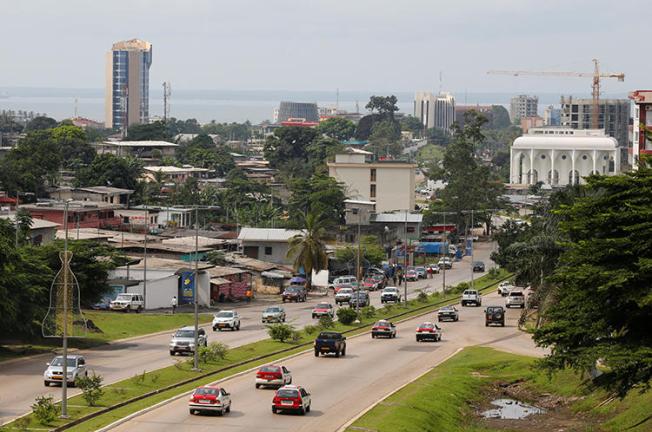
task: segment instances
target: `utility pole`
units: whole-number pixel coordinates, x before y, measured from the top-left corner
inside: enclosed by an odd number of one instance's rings
[[[471,288],[474,288],[474,268],[473,270],[474,262],[474,248],[473,227],[474,221],[473,214],[474,216],[474,211],[472,208],[471,213],[471,226],[470,230],[471,236]]]
[[[147,204],[145,204],[145,225],[144,248],[144,258],[143,262],[144,266],[143,273],[143,309],[146,309],[147,299],[147,247],[149,226],[149,222],[148,209]]]
[[[62,338],[63,351],[62,356],[63,364],[61,414],[60,418],[68,418],[67,407],[67,370],[68,348],[67,343],[68,307],[68,271],[65,267],[69,264],[68,257],[68,213],[69,201],[67,200],[64,207],[64,230],[65,234],[64,239],[64,260],[63,283],[63,288],[62,292],[63,298],[62,304],[63,312],[63,323],[62,327],[63,331]]]
[[[193,295],[194,311],[194,334],[193,371],[199,371],[198,358],[198,353],[199,349],[198,342],[198,332],[199,328],[198,311],[198,265],[199,261],[198,252],[199,223],[198,214],[198,206],[195,204],[195,254],[194,283]]]
[[[446,212],[443,212],[443,218],[444,240],[444,262],[443,269],[442,290],[442,294],[445,294],[446,290],[446,272],[447,260],[449,253],[449,247],[447,243],[447,239],[446,216]]]
[[[409,210],[406,209],[405,218],[405,231],[404,235],[405,237],[405,258],[404,260],[405,264],[403,272],[404,278],[404,301],[407,308],[407,297],[408,293],[407,286],[407,280],[408,258],[408,214]]]
[[[361,257],[361,216],[360,209],[356,208],[352,210],[358,216],[357,239],[358,244],[356,273],[357,277],[357,290],[356,313],[357,316],[356,321],[359,322],[359,318],[360,288],[362,282],[361,279],[361,269],[360,265]]]

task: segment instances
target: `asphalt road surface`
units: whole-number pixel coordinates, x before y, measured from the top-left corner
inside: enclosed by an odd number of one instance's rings
[[[117,342],[101,347],[75,352],[86,356],[89,371],[94,371],[104,377],[104,383],[108,384],[132,377],[136,374],[161,368],[172,365],[178,358],[169,356],[168,345],[173,330],[169,333],[147,336],[123,342]],[[61,392],[60,387],[44,387],[42,375],[52,355],[41,355],[22,360],[0,363],[0,425],[27,412],[37,396],[50,394],[59,399]],[[209,326],[204,326],[208,330],[208,341],[222,341],[231,347],[235,347],[267,338],[266,328],[260,321],[262,310],[275,303],[267,301],[255,301],[248,305],[233,306],[241,313],[241,331],[226,331],[213,333]],[[328,297],[310,297],[306,303],[285,303],[288,321],[300,328],[307,324],[315,322],[311,317],[310,311],[317,301],[327,300],[334,304],[332,293]],[[462,261],[454,263],[453,269],[446,271],[446,286],[471,279],[470,257],[465,257]],[[427,279],[408,283],[408,298],[415,296],[420,289],[430,292],[441,291],[443,274]],[[480,243],[476,245],[474,260],[484,260],[488,271],[494,263],[488,259],[494,244]],[[380,306],[379,292],[371,292],[371,301],[374,306]],[[79,394],[79,389],[69,388],[69,395]],[[475,273],[474,277],[479,277],[483,273]]]
[[[415,327],[425,318],[416,318],[398,325],[397,339],[371,339],[369,334],[347,339],[346,357],[321,356],[317,359],[311,351],[282,363],[292,372],[294,384],[304,386],[312,395],[312,411],[304,416],[293,414],[271,414],[271,401],[274,393],[273,389],[254,389],[255,372],[249,373],[220,383],[232,395],[232,412],[223,417],[190,415],[187,406],[188,396],[178,399],[115,427],[114,431],[211,431],[217,429],[228,431],[335,431],[359,413],[402,385],[433,367],[462,347],[478,344],[492,346],[508,351],[535,356],[544,352],[534,347],[530,337],[516,329],[520,310],[508,310],[506,327],[484,327],[483,307],[466,307],[461,309],[459,322],[441,323],[444,339],[440,342],[415,342]],[[483,305],[504,305],[504,299],[495,294],[484,298]]]

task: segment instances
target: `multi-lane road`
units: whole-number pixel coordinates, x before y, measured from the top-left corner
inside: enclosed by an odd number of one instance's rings
[[[311,351],[281,363],[292,372],[294,384],[304,386],[312,395],[312,411],[304,416],[288,414],[272,414],[271,401],[275,391],[268,389],[254,389],[255,372],[249,373],[223,381],[219,384],[232,394],[232,412],[223,417],[190,415],[187,406],[188,397],[184,396],[114,427],[114,431],[208,431],[217,429],[231,431],[336,431],[359,413],[402,385],[446,359],[460,348],[473,345],[486,345],[517,353],[536,356],[543,352],[535,348],[529,336],[519,331],[516,324],[521,310],[508,310],[506,327],[485,327],[483,308],[466,307],[461,309],[459,322],[439,324],[443,329],[443,340],[439,342],[415,342],[415,327],[425,318],[415,318],[398,325],[398,336],[394,339],[373,339],[367,334],[347,339],[346,357],[314,357]],[[495,293],[484,298],[483,305],[504,305],[504,299]],[[429,317],[434,320],[434,313]]]
[[[177,358],[170,356],[167,347],[172,331],[169,333],[147,336],[80,352],[86,357],[89,369],[103,376],[106,384],[132,377],[136,374],[172,365]],[[42,374],[51,356],[41,355],[19,361],[0,363],[0,425],[27,412],[38,395],[52,394],[57,399],[60,395],[60,388],[54,387],[44,388]],[[267,338],[266,328],[260,321],[262,310],[273,303],[259,301],[249,305],[235,307],[240,311],[242,318],[241,330],[234,332],[227,331],[216,333],[209,331],[209,342],[218,340],[234,347]],[[310,297],[307,303],[285,304],[288,320],[298,327],[314,322],[310,315],[310,310],[316,302],[326,298]],[[470,258],[466,257],[461,262],[456,262],[453,269],[446,272],[446,284],[451,285],[471,279]],[[442,290],[442,273],[429,279],[408,283],[409,297],[416,295],[417,290],[424,289],[432,291]],[[492,264],[489,258],[493,244],[481,243],[476,246],[475,259],[484,261],[488,271]],[[375,292],[371,294],[372,305],[380,306],[379,293]],[[78,389],[69,389],[69,395],[78,394]],[[332,294],[327,299],[334,303]]]

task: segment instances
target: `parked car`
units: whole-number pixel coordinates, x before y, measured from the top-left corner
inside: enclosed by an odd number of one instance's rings
[[[370,277],[367,277],[363,282],[362,288],[368,291],[374,291],[380,288],[380,282]]]
[[[233,310],[224,310],[215,314],[213,319],[212,324],[213,331],[221,330],[227,328],[233,331],[240,329],[240,316],[238,312]]]
[[[452,269],[453,264],[453,260],[449,257],[443,257],[439,259],[438,266],[447,270],[449,269]]]
[[[85,358],[80,355],[67,355],[66,369],[67,379],[67,385],[73,387],[74,387],[76,378],[88,375]],[[56,356],[52,361],[46,364],[47,368],[43,374],[45,387],[49,387],[51,383],[57,383],[62,384],[63,380],[63,366],[64,364],[62,356]]]
[[[417,276],[422,279],[426,279],[427,277],[427,271],[425,267],[415,267],[415,271],[417,272]]]
[[[372,274],[370,277],[378,283],[378,285],[377,289],[381,289],[385,287],[386,281],[387,280],[384,274],[380,274],[376,273],[377,274]]]
[[[429,264],[428,267],[433,274],[439,274],[441,270],[439,265],[434,263],[433,264]]]
[[[335,300],[336,304],[340,305],[343,303],[348,303],[353,293],[354,292],[352,288],[341,288],[335,295]]]
[[[312,310],[312,319],[323,317],[321,316],[329,316],[334,319],[334,309],[331,303],[321,302],[316,305]]]
[[[490,306],[485,309],[485,326],[489,326],[491,324],[498,324],[504,327],[505,325],[505,311],[502,306]]]
[[[506,298],[506,307],[509,308],[514,307],[525,308],[525,297],[523,292],[518,290],[511,290]]]
[[[498,291],[499,294],[504,297],[508,295],[509,293],[514,287],[509,281],[504,281],[499,284]]]
[[[294,285],[286,288],[282,294],[282,301],[284,302],[288,301],[301,302],[305,302],[307,298],[307,294],[305,288],[298,286]]]
[[[480,293],[476,290],[465,290],[462,295],[461,303],[462,307],[472,303],[474,306],[481,306],[482,300]]]
[[[174,356],[177,353],[194,353],[195,349],[195,331],[194,326],[188,326],[180,329],[175,332],[169,344],[169,349],[170,355]],[[197,333],[199,346],[207,346],[207,336],[203,328],[199,328]]]
[[[386,287],[381,293],[381,303],[393,302],[397,303],[401,301],[401,297],[400,290],[396,287]]]
[[[283,307],[277,306],[272,306],[265,309],[262,314],[262,323],[270,323],[277,322],[275,323],[285,322],[286,318],[286,313]]]
[[[276,413],[279,411],[295,411],[303,415],[310,411],[311,407],[311,395],[302,387],[291,385],[286,385],[277,390],[272,401],[272,412]]]
[[[369,294],[365,291],[354,291],[351,296],[349,303],[349,307],[365,307],[370,305],[370,299]]]
[[[230,394],[223,388],[214,385],[200,386],[193,392],[189,401],[188,406],[190,414],[200,414],[206,412],[210,412],[215,413],[221,416],[231,411],[231,401]]]
[[[327,331],[329,332],[321,332],[314,341],[314,352],[316,358],[321,354],[334,353],[336,357],[345,356],[346,352],[346,337],[337,332]]]
[[[431,322],[424,322],[417,327],[416,332],[416,341],[418,342],[426,340],[440,341],[442,336],[442,331],[440,327],[435,324]]]
[[[473,266],[472,268],[473,272],[484,272],[485,270],[485,266],[484,262],[480,261],[475,261],[474,263],[473,261]]]
[[[285,366],[271,365],[264,366],[259,369],[256,374],[255,384],[255,388],[259,388],[262,386],[284,386],[292,383],[292,376],[289,370]]]
[[[115,300],[111,301],[109,306],[111,310],[130,312],[131,311],[141,312],[144,307],[144,299],[143,295],[139,294],[129,293],[119,293]]]
[[[395,338],[397,333],[396,326],[392,322],[385,320],[381,320],[376,322],[372,328],[371,334],[372,338],[376,338],[381,336],[391,338]]]
[[[406,280],[409,281],[417,281],[419,278],[418,274],[415,269],[408,269],[405,275]]]
[[[348,275],[346,276],[341,276],[334,279],[332,283],[329,287],[333,289],[337,292],[338,288],[344,287],[351,283],[356,281],[356,277],[354,276]]]
[[[445,320],[451,320],[455,322],[459,320],[459,313],[455,306],[445,306],[439,309],[437,314],[438,316],[438,321],[441,322]]]

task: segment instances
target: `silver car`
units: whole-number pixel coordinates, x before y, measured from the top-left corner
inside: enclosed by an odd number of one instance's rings
[[[195,349],[195,333],[194,326],[188,326],[180,329],[175,332],[169,344],[169,351],[172,356],[178,353],[194,353]],[[207,346],[207,336],[203,328],[198,328],[198,346]]]
[[[77,355],[67,355],[67,362],[66,372],[67,376],[67,384],[73,388],[76,378],[88,375],[85,359],[83,356]],[[62,384],[63,380],[63,356],[56,356],[51,362],[46,364],[48,367],[43,374],[45,387],[49,387],[51,383],[57,383]]]
[[[285,322],[286,318],[286,314],[283,308],[279,306],[272,306],[265,309],[262,314],[262,323],[270,323],[275,322],[279,323],[281,322]]]
[[[335,296],[335,301],[337,304],[348,303],[350,300],[353,293],[354,292],[352,288],[341,288],[337,293]]]

